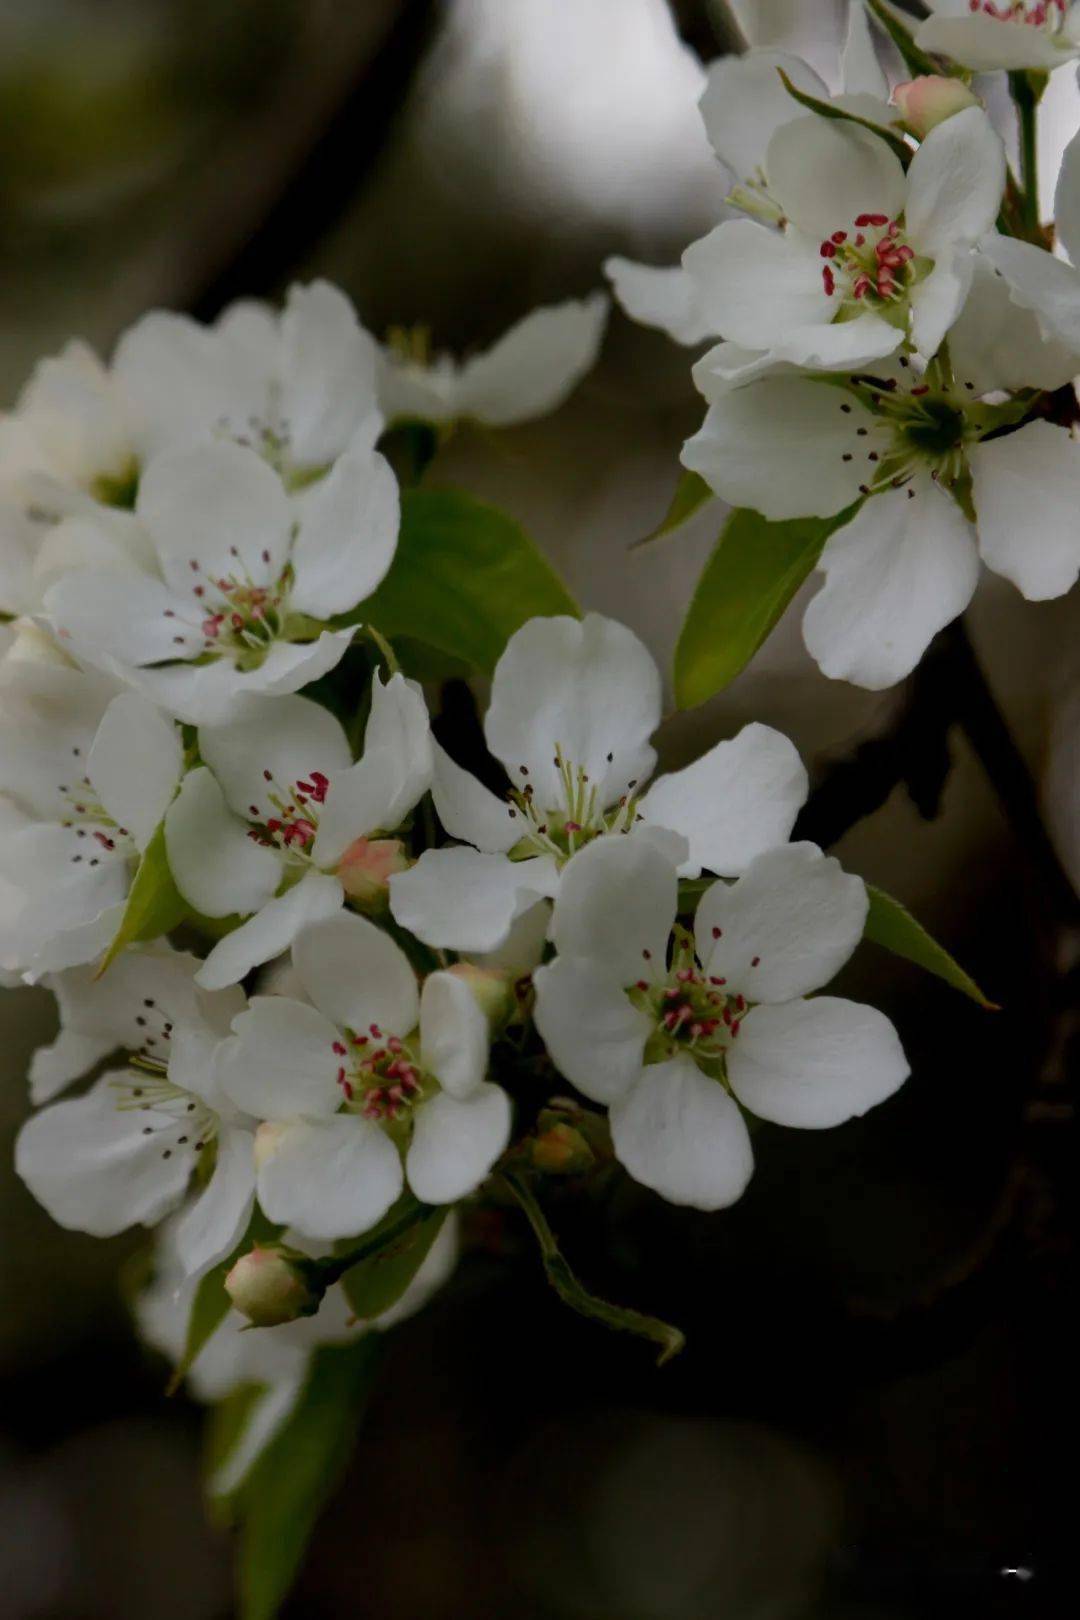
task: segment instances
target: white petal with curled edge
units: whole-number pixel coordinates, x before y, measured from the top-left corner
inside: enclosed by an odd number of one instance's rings
[[[1066,54],[1045,31],[1024,21],[1011,22],[988,14],[956,17],[934,16],[921,22],[915,34],[916,44],[923,50],[947,57],[976,72],[988,72],[1000,69],[1015,71],[1026,69],[1052,70],[1068,58]]]
[[[141,477],[135,510],[151,534],[167,582],[178,592],[190,594],[195,586],[224,576],[265,586],[277,580],[288,557],[292,518],[289,502],[277,474],[251,449],[225,441],[162,453],[152,460]]]
[[[590,960],[614,982],[626,987],[649,975],[649,962],[663,972],[669,937],[676,913],[678,883],[675,864],[645,839],[615,836],[598,839],[571,859],[563,871],[550,932],[560,954]]]
[[[1012,433],[974,445],[968,455],[978,522],[979,549],[987,565],[1013,582],[1028,600],[1044,600],[1066,594],[1080,574],[1080,446],[1066,428],[1035,420]],[[1032,513],[1038,511],[1038,521],[1032,524]]]
[[[915,285],[910,295],[912,341],[921,354],[929,358],[935,354],[962,310],[969,292],[975,268],[975,254],[962,243],[955,249],[944,248],[934,268],[926,278]]]
[[[1080,352],[1042,334],[1036,314],[1013,300],[1008,282],[996,272],[983,253],[973,255],[973,277],[968,297],[949,334],[949,354],[958,383],[978,395],[1001,389],[1036,387],[1052,390],[1064,385],[1080,372]]]
[[[87,772],[102,805],[119,826],[128,828],[139,850],[145,850],[173,798],[181,776],[183,761],[182,741],[173,722],[139,693],[132,692],[119,694],[109,706],[96,733],[87,761]]]
[[[662,776],[653,784],[640,807],[645,820],[680,832],[688,839],[690,863],[724,876],[737,876],[764,850],[786,842],[808,792],[808,776],[796,748],[782,733],[756,722],[746,725],[735,738],[720,742],[689,767]]]
[[[333,918],[344,904],[344,889],[335,877],[310,871],[299,883],[285,893],[270,900],[242,925],[223,937],[208,955],[197,976],[199,985],[209,990],[218,990],[236,984],[253,968],[271,960],[285,951],[308,926]]]
[[[845,92],[870,96],[887,103],[889,96],[889,84],[879,62],[863,0],[849,0],[847,29],[841,55],[841,77]]]
[[[753,1008],[745,1019],[727,1058],[728,1075],[736,1096],[756,1116],[783,1125],[812,1129],[831,1128],[868,1111],[897,1091],[911,1072],[893,1024],[876,1009],[839,998],[818,996],[808,1000]]]
[[[467,983],[447,970],[429,974],[424,983],[420,1006],[421,1061],[424,1068],[433,1074],[445,1091],[455,1098],[465,1098],[476,1092],[487,1071],[490,1040],[488,1021]]]
[[[797,376],[767,377],[725,392],[708,410],[701,430],[684,443],[680,459],[685,467],[700,474],[715,492],[735,507],[749,507],[773,521],[806,516],[833,516],[856,500],[866,475],[866,452],[857,431],[872,424],[870,412],[833,386]]]
[[[662,703],[660,675],[653,658],[638,637],[619,622],[591,612],[582,621],[564,616],[531,619],[511,637],[495,669],[485,731],[488,744],[519,788],[531,785],[538,808],[563,807],[566,793],[554,757],[557,745],[571,768],[585,770],[602,806],[612,804],[633,783],[641,784],[655,766],[655,753],[647,741],[660,722]]]
[[[293,952],[294,966],[305,992],[322,1012],[338,1025],[366,1035],[373,1024],[386,1034],[406,1036],[415,1028],[419,1013],[419,995],[415,974],[404,953],[389,935],[369,920],[349,911],[343,911],[307,930],[296,940]]]
[[[318,1116],[334,1114],[343,1099],[337,1076],[343,1058],[334,1048],[342,1043],[339,1029],[314,1007],[282,996],[254,997],[247,1008],[234,1019],[234,1034],[217,1051],[217,1080],[224,1094],[238,1107],[256,1119],[278,1120],[297,1115]]]
[[[1003,145],[982,107],[969,107],[943,121],[930,131],[914,155],[908,173],[908,193],[905,217],[906,232],[915,250],[937,260],[942,252],[963,243],[975,243],[994,227],[1005,182],[1005,154]]]
[[[272,1149],[261,1162],[258,1173],[258,1201],[270,1220],[295,1227],[311,1238],[326,1241],[360,1234],[376,1224],[401,1194],[404,1179],[399,1152],[378,1125],[354,1115],[339,1114],[330,1118],[295,1120],[281,1126],[275,1133]]]
[[[626,1096],[612,1104],[610,1115],[613,1143],[618,1159],[635,1179],[673,1203],[709,1211],[727,1207],[739,1200],[753,1172],[753,1156],[747,1129],[739,1109],[720,1082],[705,1077],[688,1057],[680,1057],[648,1067]]]
[[[598,965],[583,959],[560,957],[535,971],[535,1024],[557,1069],[590,1099],[607,1105],[622,1097],[642,1072],[644,1047],[653,1027],[647,1015],[631,1003],[623,989]]]
[[[218,1132],[215,1165],[209,1181],[178,1221],[175,1234],[176,1253],[188,1277],[199,1277],[234,1250],[247,1228],[255,1196],[255,1171],[252,1131],[225,1126]]]
[[[200,756],[216,777],[231,808],[243,818],[263,821],[282,815],[280,807],[273,804],[269,795],[287,799],[291,789],[317,771],[329,777],[351,766],[352,753],[340,722],[322,705],[295,693],[276,696],[248,697],[238,706],[234,720],[200,727],[198,739]]]
[[[374,410],[378,351],[373,339],[360,324],[352,304],[341,291],[322,279],[307,285],[292,285],[281,321],[281,412],[287,426],[289,455],[293,463],[306,467],[322,466],[341,453]]]
[[[677,342],[688,346],[697,345],[716,335],[712,322],[699,300],[697,286],[681,265],[658,267],[637,263],[618,255],[605,259],[603,268],[611,283],[617,301],[629,317],[640,324],[657,328]]]
[[[407,1180],[415,1196],[427,1204],[452,1203],[474,1191],[485,1179],[510,1140],[511,1110],[509,1098],[500,1087],[486,1082],[464,1099],[442,1092],[419,1106],[416,1110],[412,1140],[406,1155],[405,1168]]]
[[[282,868],[277,853],[250,840],[243,824],[229,811],[218,783],[205,766],[187,774],[165,817],[165,841],[170,870],[181,894],[200,914],[213,917],[254,913],[270,899],[281,880]]]
[[[390,904],[394,920],[428,944],[472,953],[497,950],[508,938],[514,923],[541,899],[553,897],[559,886],[559,872],[551,856],[515,862],[500,854],[482,853],[462,846],[425,851],[414,867],[390,878]]]
[[[1057,180],[1054,203],[1055,230],[1057,239],[1065,248],[1074,265],[1080,264],[1080,130],[1065,147]]]
[[[493,426],[510,426],[551,412],[564,402],[596,360],[609,312],[606,294],[598,292],[584,298],[534,310],[509,329],[488,351],[463,362],[458,379],[457,398],[459,413]]]
[[[291,554],[296,577],[289,598],[292,609],[322,619],[347,612],[372,593],[384,578],[394,557],[400,523],[400,506],[397,480],[384,457],[372,449],[358,447],[342,454],[325,477],[294,498],[299,524]]]
[[[1034,313],[1043,336],[1080,350],[1080,275],[1075,268],[1035,245],[990,233],[981,243],[979,250],[994,266],[1009,284],[1014,301]]]
[[[953,500],[921,476],[906,488],[871,497],[852,521],[829,538],[819,563],[827,582],[809,604],[803,622],[804,643],[825,674],[873,690],[885,689],[909,674],[936,633],[966,608],[978,581],[978,558],[970,525]]]
[[[862,937],[869,905],[862,879],[844,872],[839,863],[811,843],[797,843],[761,854],[732,886],[714,884],[701,899],[695,923],[698,956],[709,975],[725,978],[729,992],[742,992],[753,1002],[782,1002],[825,985],[849,958]]]
[[[770,191],[789,220],[819,243],[837,229],[850,229],[856,216],[880,213],[893,220],[903,214],[908,192],[907,180],[898,157],[885,142],[871,132],[848,121],[828,120],[812,113],[798,118],[776,130],[769,143],[765,166]]]
[[[828,89],[816,73],[801,59],[785,52],[768,49],[752,49],[743,55],[724,56],[708,65],[706,87],[698,103],[708,138],[720,159],[741,182],[759,175],[771,137],[779,127],[804,116],[804,109],[791,97],[780,76],[781,69],[800,91],[821,99],[828,99]]]
[[[505,854],[522,836],[523,820],[506,801],[497,797],[470,772],[458,765],[438,743],[433,742],[432,798],[441,824],[452,837],[470,844],[483,851]]]
[[[117,1108],[119,1097],[114,1080],[129,1088],[135,1078],[126,1070],[103,1076],[84,1096],[56,1103],[29,1118],[16,1140],[15,1164],[18,1174],[59,1225],[102,1237],[115,1235],[135,1223],[153,1224],[178,1203],[187,1184],[195,1160],[194,1145],[177,1143],[182,1130],[176,1117],[150,1109]]]

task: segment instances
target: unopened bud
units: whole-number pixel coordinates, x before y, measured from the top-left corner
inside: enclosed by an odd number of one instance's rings
[[[378,910],[387,905],[390,876],[408,869],[410,863],[402,842],[397,839],[369,839],[361,837],[348,846],[339,864],[337,874],[348,897],[363,909]]]
[[[957,79],[935,75],[925,75],[897,85],[892,98],[907,128],[920,139],[944,121],[969,107],[982,105],[969,88]]]
[[[535,1168],[547,1174],[560,1175],[580,1174],[590,1169],[595,1162],[595,1155],[582,1133],[567,1123],[561,1122],[551,1126],[532,1139],[530,1149],[532,1162]]]
[[[294,1260],[279,1248],[255,1247],[237,1260],[225,1278],[225,1288],[234,1307],[258,1327],[269,1327],[286,1323],[315,1314],[321,1301],[322,1293],[312,1286],[307,1273],[310,1269],[302,1260]]]
[[[507,1023],[515,1009],[512,975],[506,971],[494,968],[488,968],[467,962],[457,962],[447,970],[450,974],[466,983],[478,1005],[485,1014],[493,1031],[499,1029]]]

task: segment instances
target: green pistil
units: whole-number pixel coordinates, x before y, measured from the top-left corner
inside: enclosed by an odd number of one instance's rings
[[[117,474],[101,474],[91,483],[90,492],[94,499],[102,505],[121,510],[134,511],[139,486],[140,470],[136,462],[132,461]]]

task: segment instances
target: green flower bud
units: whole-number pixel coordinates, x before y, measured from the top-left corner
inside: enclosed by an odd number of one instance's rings
[[[530,1144],[530,1156],[534,1168],[550,1175],[569,1175],[585,1173],[595,1162],[595,1154],[581,1132],[564,1121],[552,1125],[533,1138]]]
[[[319,1307],[324,1290],[315,1283],[312,1267],[301,1257],[294,1258],[281,1248],[257,1246],[238,1259],[225,1278],[225,1288],[234,1307],[258,1327],[270,1327],[315,1314]]]

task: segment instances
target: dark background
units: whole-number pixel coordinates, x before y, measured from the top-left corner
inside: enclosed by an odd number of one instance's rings
[[[957,676],[944,659],[898,771],[893,738],[910,693],[870,695],[824,681],[802,653],[794,618],[729,695],[664,729],[663,754],[675,764],[753,716],[790,732],[827,788],[816,809],[837,832],[855,811],[866,778],[835,773],[861,744],[884,738],[886,804],[837,846],[848,865],[911,903],[1004,1006],[990,1015],[866,945],[840,986],[894,1016],[914,1064],[909,1086],[866,1120],[829,1134],[762,1131],[752,1189],[734,1211],[705,1219],[625,1186],[598,1207],[565,1189],[549,1209],[575,1267],[599,1292],[675,1320],[690,1337],[685,1355],[658,1373],[644,1348],[572,1317],[547,1293],[523,1231],[509,1213],[472,1222],[472,1247],[447,1293],[391,1339],[351,1472],[324,1522],[290,1614],[383,1620],[971,1620],[1074,1613],[1076,1335],[1068,1325],[1073,1187],[1069,1082],[1076,1075],[1073,901],[1040,867],[1029,830],[1008,820],[954,715]],[[293,277],[325,272],[346,285],[371,329],[421,320],[455,348],[486,342],[534,303],[590,290],[611,250],[666,263],[714,221],[723,189],[692,112],[694,68],[658,0],[326,0],[0,1],[0,400],[10,404],[34,359],[77,332],[107,350],[121,327],[155,302],[212,317],[231,296],[276,293]],[[0,1614],[6,1620],[195,1620],[229,1614],[229,1542],[204,1524],[198,1488],[199,1413],[181,1398],[164,1401],[164,1368],[135,1344],[116,1280],[137,1236],[107,1244],[57,1230],[5,1168],[0,1179]],[[698,418],[685,352],[616,318],[601,367],[557,417],[497,437],[462,433],[431,473],[498,500],[529,525],[585,604],[625,616],[664,661],[718,519],[634,561],[626,549],[664,510],[681,442]],[[1039,770],[1061,666],[1046,649],[1076,642],[1071,603],[1021,610],[1005,588],[987,588],[972,610],[972,634],[1032,770]],[[51,1029],[48,997],[29,990],[2,997],[4,1150],[23,1116],[26,1057]],[[835,48],[835,5],[802,0],[793,13],[826,72]],[[706,3],[676,7],[681,39],[706,58],[720,49]],[[907,773],[935,820],[923,821],[899,775]]]

